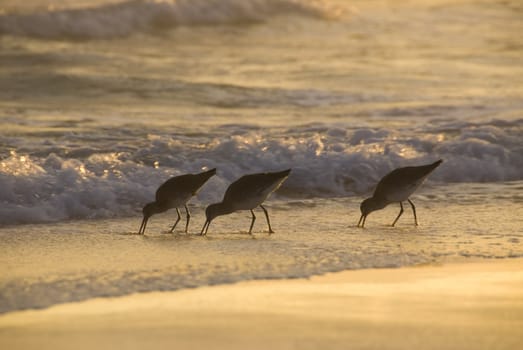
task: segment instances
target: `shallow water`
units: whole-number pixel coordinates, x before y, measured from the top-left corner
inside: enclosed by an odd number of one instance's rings
[[[196,236],[204,222],[203,208],[194,206],[189,235],[179,232],[173,235],[167,233],[174,219],[175,211],[152,217],[146,236],[135,235],[142,218],[85,220],[55,224],[13,226],[0,230],[0,241],[3,251],[0,261],[0,312],[43,307],[58,303],[104,296],[116,296],[138,292],[172,290],[252,279],[304,277],[334,271],[378,267],[398,267],[424,263],[442,262],[468,258],[508,258],[523,257],[523,211],[522,182],[495,185],[461,185],[439,186],[422,189],[412,200],[416,203],[420,226],[415,227],[409,206],[395,228],[389,227],[399,210],[399,206],[390,206],[369,216],[365,229],[355,227],[359,216],[359,198],[299,200],[270,200],[267,205],[276,234],[269,235],[263,213],[258,211],[253,236],[247,234],[251,214],[243,212],[217,218],[212,224],[206,237]]]
[[[503,258],[521,255],[523,156],[523,9],[518,1],[457,1],[435,0],[421,2],[269,0],[119,1],[97,0],[67,1],[3,1],[0,5],[0,189],[0,311],[47,306],[59,302],[153,290],[165,290],[245,279],[304,276],[341,269],[406,265],[455,257]],[[142,206],[153,199],[156,188],[171,176],[215,167],[219,170],[191,202],[194,213],[192,232],[198,232],[203,224],[203,206],[220,200],[228,184],[245,173],[293,168],[292,173],[269,204],[278,235],[256,234],[254,239],[237,231],[248,229],[248,214],[235,214],[215,221],[208,238],[158,233],[168,229],[175,212],[152,218],[146,237],[125,234],[138,231]],[[440,158],[445,160],[416,195],[422,227],[412,228],[409,207],[395,230],[387,227],[399,209],[390,208],[370,216],[366,231],[354,227],[359,217],[359,202],[372,191],[378,179],[396,167],[428,163]],[[258,214],[257,229],[265,228],[263,213]]]

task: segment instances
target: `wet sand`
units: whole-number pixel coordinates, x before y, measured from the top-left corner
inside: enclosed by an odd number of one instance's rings
[[[0,316],[0,349],[114,349],[350,349],[518,349],[523,342],[523,259],[504,259],[474,262],[465,262],[401,268],[347,271],[304,279],[286,280],[253,281],[168,292],[136,294],[119,298],[95,299],[82,302],[59,305],[46,309],[8,313]]]

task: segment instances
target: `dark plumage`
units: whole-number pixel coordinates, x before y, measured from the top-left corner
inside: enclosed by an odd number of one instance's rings
[[[252,215],[252,219],[249,231],[251,233],[256,218],[254,214],[253,209],[260,206],[264,212],[266,217],[269,229],[269,233],[273,233],[270,223],[268,212],[262,204],[270,194],[278,188],[288,176],[291,169],[279,172],[267,173],[260,173],[243,176],[231,184],[226,191],[222,202],[209,205],[206,210],[206,221],[202,229],[201,234],[206,234],[211,222],[215,217],[228,214],[240,210],[250,210]]]
[[[144,206],[143,211],[143,220],[139,230],[139,234],[144,234],[147,222],[150,217],[155,214],[164,212],[175,207],[178,217],[170,231],[172,233],[180,219],[180,213],[178,207],[184,206],[186,211],[186,222],[185,231],[187,234],[190,217],[190,213],[186,204],[212,176],[216,174],[216,168],[211,170],[197,174],[187,174],[171,178],[162,184],[156,191],[156,200]]]
[[[415,166],[399,168],[394,170],[382,178],[377,185],[372,197],[364,200],[361,204],[360,209],[362,214],[358,223],[358,226],[364,227],[365,222],[367,215],[373,211],[381,209],[385,207],[390,203],[399,202],[400,206],[400,212],[392,224],[393,227],[403,213],[403,201],[407,200],[410,204],[412,208],[416,225],[418,225],[414,203],[409,198],[412,193],[420,186],[432,171],[442,163],[442,159],[431,164],[420,166]]]

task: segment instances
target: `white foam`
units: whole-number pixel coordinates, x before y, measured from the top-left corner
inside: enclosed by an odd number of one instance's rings
[[[0,162],[0,224],[10,224],[55,221],[83,218],[103,218],[136,215],[144,204],[152,200],[157,187],[171,176],[216,167],[219,171],[192,202],[203,204],[220,200],[228,184],[244,174],[292,168],[292,173],[280,189],[279,195],[290,198],[337,197],[360,195],[370,192],[381,177],[396,167],[429,163],[441,158],[445,161],[428,179],[428,183],[477,182],[503,182],[523,179],[523,145],[520,136],[523,119],[507,125],[497,126],[493,123],[485,125],[441,125],[438,129],[414,130],[374,129],[365,128],[349,129],[334,125],[312,125],[290,130],[249,128],[239,125],[224,126],[218,133],[203,136],[185,137],[162,134],[150,136],[147,144],[141,143],[139,152],[114,152],[90,149],[84,145],[76,145],[82,152],[69,148],[66,153],[76,155],[73,159],[51,153],[42,158],[13,152]],[[131,149],[135,139],[131,137],[126,141]],[[50,144],[51,151],[64,146]],[[115,145],[107,144],[107,149],[114,149]],[[40,148],[37,152],[45,154],[45,150]]]
[[[48,10],[26,14],[0,14],[0,34],[26,36],[38,38],[57,39],[69,38],[74,39],[106,39],[124,37],[139,32],[147,32],[161,30],[178,26],[211,25],[224,25],[262,22],[276,16],[290,14],[325,19],[335,17],[340,14],[340,8],[321,1],[293,0],[195,0],[161,1],[132,0],[123,2],[91,8]]]

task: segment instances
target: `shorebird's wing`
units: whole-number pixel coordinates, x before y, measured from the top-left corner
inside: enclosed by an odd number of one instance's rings
[[[253,186],[256,185],[260,177],[258,175],[260,174],[255,174],[251,175],[245,175],[240,178],[231,184],[227,189],[225,193],[223,198],[223,202],[230,202],[230,201],[234,202],[238,198],[242,198],[244,195],[253,193]]]
[[[394,170],[382,178],[377,185],[373,195],[376,197],[380,197],[390,189],[395,188],[416,187],[420,185],[425,179],[442,161],[441,160],[428,165],[418,166],[414,166],[399,168]]]
[[[267,173],[261,173],[246,175],[233,182],[226,191],[222,202],[234,201],[238,198],[242,198],[246,196],[260,196],[264,194],[269,194],[278,188],[288,175],[290,171],[283,171],[285,172]]]
[[[159,187],[156,193],[156,200],[159,201],[168,199],[168,197],[179,196],[184,197],[196,195],[199,190],[209,179],[211,177],[216,174],[216,169],[212,169],[208,171],[196,174],[186,174],[170,178]]]

